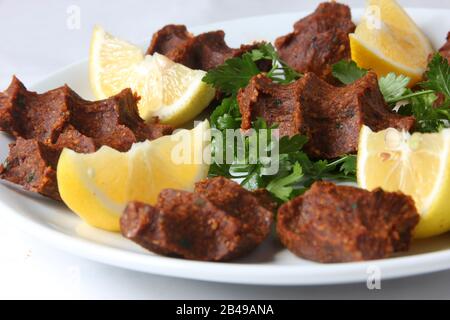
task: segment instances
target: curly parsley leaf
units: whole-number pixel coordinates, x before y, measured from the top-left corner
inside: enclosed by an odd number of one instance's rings
[[[294,189],[292,185],[300,181],[303,176],[302,167],[301,169],[300,163],[296,162],[292,168],[292,172],[285,176],[277,178],[273,180],[267,185],[266,189],[270,192],[277,198],[283,201],[288,201],[291,197],[292,193]]]
[[[439,132],[441,129],[450,127],[450,66],[448,60],[444,58],[439,54],[435,54],[429,64],[425,77],[427,80],[419,84],[424,90],[414,92],[409,89],[406,90],[404,95],[398,98],[398,101],[403,100],[408,103],[399,109],[399,113],[406,115],[413,115],[416,120],[416,130],[420,132]]]
[[[257,48],[259,49],[254,49],[251,53],[253,57],[254,61],[263,60],[263,59],[271,61],[272,66],[271,70],[268,71],[267,76],[277,83],[283,83],[285,84],[290,83],[301,77],[302,75],[287,65],[279,56],[272,44],[268,43],[263,43]]]
[[[264,59],[268,60],[277,61],[279,60],[279,57],[274,47],[269,43],[262,43],[257,49],[253,49],[250,53],[254,61],[259,61]]]
[[[428,66],[428,69],[425,75],[427,80],[419,84],[425,89],[427,89],[444,94],[446,98],[446,100],[450,100],[450,65],[447,59],[437,53],[433,57]]]
[[[241,123],[241,116],[238,104],[235,96],[231,96],[223,99],[220,105],[215,108],[210,117],[210,122],[212,127],[220,130],[231,129],[236,129],[240,127]]]
[[[432,93],[435,91],[429,90],[421,90],[413,92],[407,86],[410,80],[410,78],[403,75],[397,75],[394,73],[390,73],[385,76],[379,79],[379,88],[383,95],[384,99],[388,104],[393,105],[399,101],[406,102],[412,98]]]
[[[354,155],[347,155],[343,157],[342,156],[341,161],[342,163],[339,169],[340,172],[346,177],[352,177],[352,178],[356,175],[357,163],[357,157]],[[335,165],[337,165],[336,162]]]
[[[306,136],[300,135],[295,135],[291,137],[287,136],[284,136],[280,138],[279,147],[279,153],[282,154],[286,154],[290,153],[295,152],[303,148],[303,146],[307,143],[308,139]]]
[[[410,78],[403,75],[398,75],[398,76],[394,73],[390,73],[383,77],[379,78],[379,86],[382,93],[386,102],[390,103],[403,96],[407,89],[407,86],[410,80]]]
[[[307,186],[318,180],[329,179],[343,181],[356,181],[356,155],[345,155],[335,160],[330,162],[327,160],[319,160],[315,162],[311,161],[305,154],[299,161],[302,166],[305,178],[310,180],[304,184]]]
[[[227,94],[236,94],[239,89],[246,86],[252,77],[260,73],[260,72],[251,55],[246,53],[240,57],[233,58],[226,60],[224,64],[219,66],[218,67],[207,72],[203,79],[203,81],[209,84]]]
[[[241,57],[237,57],[226,60],[224,64],[207,72],[203,79],[203,81],[211,85],[222,92],[231,95],[236,94],[239,90],[247,85],[252,77],[262,72],[258,67],[257,62],[267,60],[271,62],[272,68],[267,72],[267,76],[279,83],[289,83],[299,78],[301,75],[291,68],[280,59],[271,43],[262,43],[257,49],[244,53]]]
[[[367,74],[368,70],[361,68],[357,66],[356,62],[349,60],[342,60],[332,65],[332,72],[333,76],[339,80],[344,84],[348,85],[359,79]]]
[[[411,98],[409,108],[411,110],[411,114],[416,118],[416,130],[420,132],[437,132],[444,128],[448,127],[448,122],[450,119],[450,109],[444,105],[436,106],[435,103],[437,99],[437,95],[434,93],[428,93],[430,94],[413,97]]]

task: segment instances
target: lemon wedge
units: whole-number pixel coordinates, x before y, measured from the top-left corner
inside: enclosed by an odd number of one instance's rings
[[[357,165],[357,177],[359,186],[369,190],[379,187],[387,191],[400,191],[412,197],[421,216],[420,221],[415,231],[415,237],[422,238],[440,234],[450,230],[450,203],[448,199],[450,192],[450,129],[445,129],[438,133],[414,133],[402,132],[391,128],[375,133],[365,126],[361,129]]]
[[[140,48],[117,38],[109,34],[99,27],[95,27],[91,42],[89,68],[90,81],[92,90],[97,99],[104,99],[118,93],[123,89],[130,88],[141,98],[138,104],[140,116],[147,121],[156,116],[160,118],[160,122],[178,126],[193,119],[206,108],[215,96],[215,90],[201,80],[207,72],[200,70],[194,70],[174,62],[162,55],[156,53],[152,55],[144,55]]]
[[[368,5],[364,14],[354,33],[349,35],[350,41],[352,59],[361,67],[374,70],[379,77],[384,76],[390,72],[393,72],[407,76],[411,79],[409,85],[411,86],[420,81],[427,66],[429,56],[433,51],[430,41],[403,9],[395,0],[369,0]]]
[[[127,202],[134,200],[154,204],[160,191],[166,188],[171,188],[183,190],[193,190],[194,183],[206,177],[209,167],[208,149],[210,138],[209,124],[206,119],[191,130],[182,129],[170,136],[165,136],[152,141],[147,141],[134,144],[128,152],[120,152],[105,145],[92,154],[81,154],[65,148],[60,157],[57,168],[57,178],[59,191],[62,199],[68,207],[89,224],[96,227],[112,231],[119,231],[119,218]]]

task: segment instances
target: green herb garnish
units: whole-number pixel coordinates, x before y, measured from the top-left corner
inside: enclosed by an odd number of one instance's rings
[[[224,64],[208,72],[202,80],[211,85],[225,94],[233,95],[237,94],[238,90],[246,86],[252,77],[262,72],[258,67],[256,62],[266,60],[270,60],[272,65],[271,69],[267,72],[267,76],[279,83],[289,83],[299,78],[301,75],[291,68],[280,59],[273,46],[269,43],[265,43],[250,52],[245,53],[240,57],[233,58],[226,60]]]
[[[379,86],[386,102],[395,110],[404,115],[411,115],[415,117],[416,121],[416,131],[421,132],[437,132],[444,128],[450,128],[450,66],[448,60],[437,53],[433,57],[429,63],[427,72],[425,74],[426,81],[418,84],[423,90],[412,91],[407,86],[410,79],[403,75],[397,75],[391,73],[379,79]],[[359,68],[354,61],[341,61],[333,66],[333,75],[343,83],[348,84],[353,82],[366,74],[367,70]],[[396,104],[399,102],[403,102],[397,108]]]
[[[332,66],[332,75],[339,80],[344,84],[348,85],[361,78],[367,74],[368,70],[358,67],[354,61],[342,60]]]
[[[267,168],[270,164],[267,159],[270,159],[270,149],[267,157],[252,159],[249,153],[245,155],[245,159],[238,161],[236,147],[232,163],[221,163],[217,158],[225,159],[227,155],[219,153],[226,151],[226,143],[238,143],[234,141],[226,142],[226,129],[239,129],[241,125],[241,116],[236,98],[239,90],[247,86],[251,78],[260,73],[257,62],[264,60],[271,60],[272,68],[265,74],[275,82],[285,84],[297,80],[301,75],[285,64],[280,58],[271,44],[264,44],[239,58],[229,59],[222,65],[215,69],[209,71],[203,80],[227,95],[212,113],[210,118],[211,126],[221,132],[224,145],[220,146],[218,141],[213,136],[212,145],[212,155],[213,161],[210,167],[209,176],[223,176],[240,182],[242,186],[250,190],[265,188],[281,202],[286,201],[304,192],[315,180],[330,179],[349,181],[355,181],[356,167],[356,156],[345,156],[330,162],[326,160],[312,161],[302,149],[307,142],[307,137],[300,135],[290,137],[285,136],[278,139],[278,165],[279,171],[275,174],[267,174]],[[276,129],[276,125],[268,126],[264,119],[258,119],[251,124],[256,136],[251,137],[259,142],[268,138],[267,145],[272,145],[271,130]],[[247,151],[251,138],[242,132],[236,138]],[[266,129],[268,134],[261,136],[259,129]]]
[[[426,81],[421,83],[422,88],[430,90],[444,94],[445,98],[444,104],[448,104],[450,97],[450,66],[448,60],[437,53],[433,57],[428,66],[428,69],[426,73]]]

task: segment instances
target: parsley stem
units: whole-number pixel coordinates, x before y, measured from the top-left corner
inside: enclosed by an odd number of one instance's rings
[[[421,91],[420,91],[409,94],[395,98],[387,100],[386,102],[390,104],[391,103],[396,103],[396,102],[412,98],[418,96],[434,93],[436,91],[432,90],[423,90]]]
[[[346,160],[349,156],[347,155],[345,156],[344,156],[334,161],[327,164],[327,167],[331,167],[337,165],[346,161]]]

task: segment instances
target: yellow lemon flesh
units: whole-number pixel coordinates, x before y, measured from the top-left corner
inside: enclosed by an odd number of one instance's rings
[[[450,191],[450,129],[445,129],[438,133],[414,133],[402,132],[391,128],[375,133],[365,126],[361,130],[358,153],[357,172],[358,183],[360,187],[370,190],[379,187],[386,191],[400,191],[412,197],[421,216],[420,221],[415,231],[415,236],[421,238],[440,234],[450,230],[450,202],[448,198]]]
[[[364,14],[354,33],[349,35],[350,41],[352,59],[361,67],[374,70],[380,76],[385,76],[388,72],[393,72],[407,76],[411,79],[409,86],[413,85],[422,79],[422,75],[426,69],[429,55],[434,51],[430,42],[415,23],[395,0],[369,0],[368,5]]]
[[[140,48],[117,38],[109,34],[99,27],[96,27],[93,32],[91,43],[89,66],[89,71],[91,87],[97,99],[103,99],[118,93],[123,89],[130,88],[141,98],[138,104],[140,116],[147,121],[156,116],[160,118],[160,122],[178,126],[192,120],[206,108],[215,96],[215,90],[201,80],[207,72],[200,70],[193,70],[182,65],[174,62],[162,55],[156,53],[152,55],[144,55]]]
[[[206,177],[209,169],[208,148],[210,139],[209,124],[206,119],[191,130],[181,130],[170,136],[165,136],[152,141],[147,141],[134,144],[128,152],[120,152],[109,147],[104,146],[94,153],[88,154],[81,154],[65,148],[60,157],[57,168],[57,176],[58,186],[61,197],[67,206],[89,224],[96,227],[112,231],[119,231],[119,219],[127,202],[134,200],[154,204],[160,191],[166,188],[171,188],[183,190],[193,190],[194,183]]]

